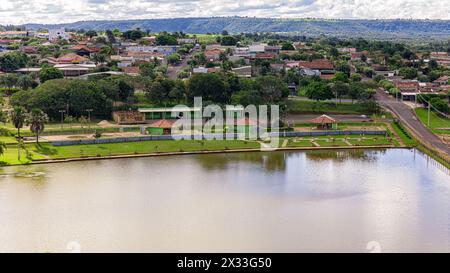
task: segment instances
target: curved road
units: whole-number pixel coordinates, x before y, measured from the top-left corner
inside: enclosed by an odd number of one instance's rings
[[[439,137],[428,130],[416,116],[412,108],[400,101],[396,100],[387,94],[383,91],[377,90],[376,96],[375,96],[380,105],[390,110],[396,114],[400,120],[404,123],[411,129],[421,138],[425,140],[431,144],[437,149],[442,151],[450,155],[450,146],[441,141]]]

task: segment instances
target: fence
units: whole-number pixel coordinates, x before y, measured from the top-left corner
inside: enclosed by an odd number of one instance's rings
[[[51,145],[58,146],[88,145],[95,144],[123,143],[128,142],[155,141],[170,140],[178,140],[185,139],[189,140],[201,138],[206,140],[223,139],[245,139],[246,134],[234,134],[231,133],[227,134],[209,134],[201,136],[202,135],[175,135],[153,136],[130,137],[102,139],[91,139],[60,141],[53,141]],[[273,132],[268,134],[269,137],[309,137],[333,135],[387,135],[387,131],[326,131],[322,132]]]

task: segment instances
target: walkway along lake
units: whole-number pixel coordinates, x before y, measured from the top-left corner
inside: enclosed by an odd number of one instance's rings
[[[450,252],[450,175],[448,170],[432,159],[416,150],[398,149],[380,150],[339,150],[241,153],[140,158],[9,167],[0,169],[0,252],[67,252],[74,249],[89,252],[308,252],[352,251],[367,252],[368,243],[375,240],[385,252],[436,251]]]

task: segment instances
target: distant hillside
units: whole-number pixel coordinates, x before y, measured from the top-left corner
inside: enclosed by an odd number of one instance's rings
[[[244,33],[263,32],[286,33],[310,36],[316,36],[323,35],[341,37],[359,37],[385,39],[431,39],[450,39],[450,20],[436,20],[333,20],[311,19],[284,19],[262,18],[234,17],[215,17],[213,18],[186,18],[164,19],[134,20],[106,21],[84,21],[66,24],[56,25],[28,24],[27,27],[32,29],[64,27],[70,29],[85,29],[104,30],[117,28],[123,31],[139,27],[144,30],[150,30],[154,32],[167,31],[171,32],[180,31],[199,34],[208,33],[219,33],[225,30],[231,33]]]

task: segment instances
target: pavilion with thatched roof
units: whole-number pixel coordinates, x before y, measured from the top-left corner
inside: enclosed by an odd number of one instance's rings
[[[317,128],[322,130],[327,129],[325,130],[331,129],[333,128],[333,124],[336,124],[337,122],[336,120],[332,118],[327,115],[323,115],[321,116],[311,120],[310,122],[316,124],[317,124]]]

